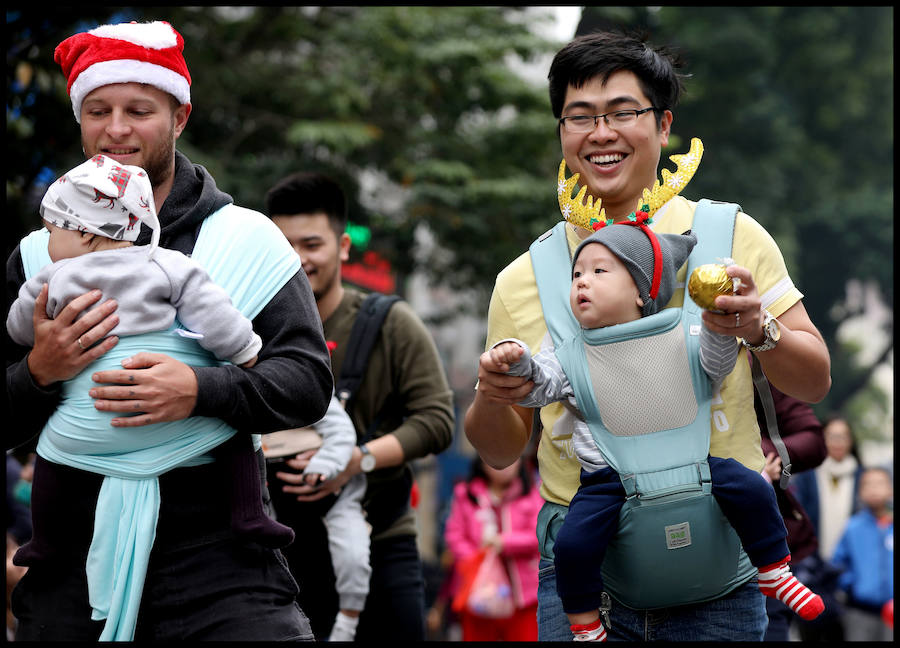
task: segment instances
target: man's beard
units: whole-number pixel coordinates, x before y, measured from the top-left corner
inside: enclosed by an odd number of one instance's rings
[[[174,172],[173,166],[174,152],[174,127],[160,150],[158,150],[155,155],[144,161],[144,168],[148,175],[152,187],[155,188],[165,182]]]
[[[149,157],[143,160],[142,164],[142,168],[147,172],[151,185],[154,189],[162,184],[173,174],[174,170],[173,157],[174,159],[174,122],[173,122],[166,137],[162,142],[162,146],[155,153],[151,153]],[[87,148],[83,140],[82,145],[83,152],[87,158]],[[99,150],[93,154],[100,154]]]

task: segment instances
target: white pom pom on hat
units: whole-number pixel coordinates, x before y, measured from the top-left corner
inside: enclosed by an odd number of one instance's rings
[[[191,79],[183,54],[184,41],[181,35],[166,21],[156,21],[148,23],[124,23],[113,25],[103,25],[89,31],[73,35],[59,44],[54,52],[54,60],[60,65],[67,80],[67,89],[71,98],[76,121],[80,123],[81,106],[85,97],[96,88],[109,84],[133,82],[149,84],[171,94],[182,104],[189,104]]]

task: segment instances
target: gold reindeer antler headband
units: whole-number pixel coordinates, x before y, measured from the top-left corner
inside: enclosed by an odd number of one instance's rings
[[[632,215],[640,211],[647,212],[650,217],[665,203],[683,190],[695,173],[703,154],[703,145],[699,138],[692,138],[689,153],[669,156],[678,167],[674,174],[667,169],[662,170],[662,185],[658,179],[652,189],[645,188]],[[587,187],[583,186],[576,196],[572,199],[571,194],[580,176],[577,172],[569,178],[565,178],[565,159],[560,162],[558,174],[558,199],[561,212],[564,219],[576,226],[592,231],[611,223],[612,219],[607,219],[599,197],[586,196]]]

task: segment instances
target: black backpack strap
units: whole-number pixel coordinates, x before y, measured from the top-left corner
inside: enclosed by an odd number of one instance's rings
[[[401,299],[396,295],[386,295],[379,293],[371,293],[365,298],[352,327],[340,376],[336,383],[336,394],[344,410],[350,410],[356,392],[364,377],[371,352],[386,316],[392,305]]]

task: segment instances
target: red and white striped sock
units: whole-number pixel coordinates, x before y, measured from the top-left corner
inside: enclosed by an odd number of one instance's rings
[[[810,590],[793,575],[788,564],[790,555],[782,560],[767,566],[759,568],[758,583],[763,594],[781,601],[802,618],[806,620],[811,620],[819,616],[825,608],[821,597]]]
[[[571,630],[574,636],[574,641],[607,641],[607,634],[600,618],[589,624],[581,625],[574,624],[570,625]]]

